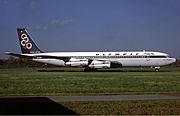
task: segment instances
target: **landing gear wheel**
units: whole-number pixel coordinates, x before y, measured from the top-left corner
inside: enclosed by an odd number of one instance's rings
[[[155,67],[155,71],[158,72],[159,72],[160,67]]]
[[[159,72],[159,69],[157,68],[154,70],[157,72]]]

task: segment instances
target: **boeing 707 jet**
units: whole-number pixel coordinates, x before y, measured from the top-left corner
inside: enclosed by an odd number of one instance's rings
[[[87,70],[96,70],[102,68],[110,68],[129,67],[154,67],[155,71],[159,71],[159,67],[166,65],[176,62],[176,59],[169,56],[168,54],[160,52],[146,51],[130,51],[118,52],[120,51],[114,52],[44,52],[37,47],[33,40],[28,33],[25,28],[18,28],[17,30],[20,44],[22,53],[20,54],[16,53],[6,52],[6,54],[18,57],[25,58],[30,58],[34,61],[44,63],[56,65],[60,66],[79,67],[84,67],[86,71]]]

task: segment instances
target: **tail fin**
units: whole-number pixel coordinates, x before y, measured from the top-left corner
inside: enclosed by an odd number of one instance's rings
[[[20,44],[22,53],[28,54],[39,53],[43,53],[36,45],[33,41],[29,34],[27,32],[25,28],[18,28],[17,30]]]

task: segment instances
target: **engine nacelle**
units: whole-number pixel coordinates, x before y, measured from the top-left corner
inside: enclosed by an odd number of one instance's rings
[[[93,60],[95,61],[91,61],[93,62],[87,67],[92,68],[115,68],[122,67],[122,64],[117,63],[113,63],[109,61],[97,61]]]
[[[88,59],[80,59],[72,58],[67,62],[65,64],[66,66],[79,67],[83,67],[88,66]]]
[[[87,67],[92,68],[110,68],[111,64],[109,61],[97,61],[93,60],[95,61],[91,61],[93,62]]]

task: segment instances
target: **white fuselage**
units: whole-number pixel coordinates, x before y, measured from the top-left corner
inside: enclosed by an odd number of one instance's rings
[[[154,67],[167,65],[172,63],[176,61],[176,59],[174,58],[172,58],[167,54],[160,52],[141,51],[137,52],[133,51],[134,52],[51,52],[47,53],[29,54],[24,54],[22,55],[29,56],[33,56],[37,58],[33,58],[34,61],[57,65],[62,66],[88,66],[91,68],[106,68],[106,66],[102,67],[98,67],[98,62],[101,66],[101,64],[108,64],[108,62],[118,63],[119,64],[123,67]],[[62,57],[70,57],[69,62],[66,62],[60,59]],[[59,59],[57,58],[41,58],[41,56],[60,57]],[[93,61],[92,62],[88,64],[88,61],[89,59]],[[72,62],[75,63],[72,65],[68,65]],[[78,65],[79,62],[81,62],[81,65]],[[106,63],[102,63],[103,61],[105,62],[106,60]],[[92,67],[95,66],[96,63],[97,67]]]
[[[172,63],[176,61],[176,59],[175,58],[171,58],[168,54],[160,52],[142,51],[138,51],[118,52],[49,52],[45,53],[38,48],[28,33],[25,28],[18,28],[17,30],[22,54],[18,54],[9,52],[6,52],[7,55],[13,55],[11,56],[30,58],[34,61],[50,64],[61,66],[79,67],[83,67],[88,70],[102,68],[108,68],[129,67],[155,67],[155,69],[159,68],[161,66],[167,65]]]

